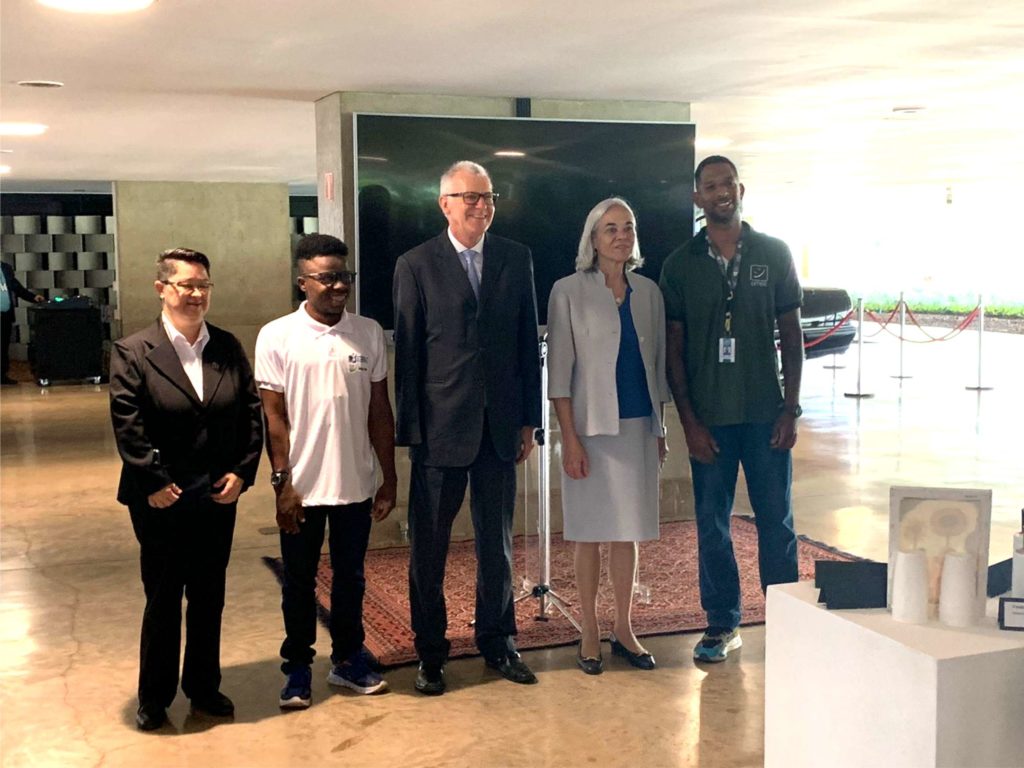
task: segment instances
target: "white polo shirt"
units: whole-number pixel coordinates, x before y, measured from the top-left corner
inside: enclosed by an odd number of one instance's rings
[[[386,344],[383,329],[375,320],[345,312],[335,326],[322,325],[308,314],[304,301],[297,311],[268,323],[260,331],[256,342],[255,377],[259,388],[284,393],[290,428],[290,465],[292,485],[303,498],[303,506],[339,505],[360,502],[373,496],[379,486],[376,458],[371,445],[367,426],[372,382],[383,381],[387,375]]]

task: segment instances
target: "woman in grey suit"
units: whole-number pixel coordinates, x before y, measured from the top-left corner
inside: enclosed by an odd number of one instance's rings
[[[596,602],[600,575],[600,543],[609,542],[609,566],[615,601],[615,619],[610,638],[612,651],[640,669],[654,669],[655,661],[635,637],[631,623],[631,605],[639,542],[659,537],[659,471],[667,451],[664,434],[663,404],[669,400],[665,366],[664,304],[656,283],[631,271],[641,264],[634,213],[624,200],[612,197],[596,205],[586,219],[578,251],[575,274],[556,282],[550,294],[548,316],[549,399],[553,402],[560,429],[562,444],[562,496],[565,539],[576,542],[575,569],[582,614],[582,635],[576,662],[586,674],[598,674],[603,670]]]

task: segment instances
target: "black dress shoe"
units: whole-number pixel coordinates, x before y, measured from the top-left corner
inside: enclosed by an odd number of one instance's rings
[[[196,697],[191,700],[191,707],[194,712],[199,712],[213,716],[224,717],[230,716],[234,714],[235,708],[233,702],[226,696],[219,692],[206,696]]]
[[[648,652],[636,653],[627,648],[611,634],[610,641],[613,654],[623,657],[633,666],[639,669],[646,670],[652,670],[656,668],[656,663],[653,655]]]
[[[582,656],[582,639],[578,649],[576,662],[580,669],[585,673],[589,675],[600,675],[603,671],[603,659],[601,655],[594,657],[586,657]]]
[[[156,705],[140,705],[137,712],[136,719],[136,724],[138,729],[144,731],[152,731],[161,727],[167,721],[166,708]]]
[[[446,689],[446,685],[443,665],[437,665],[420,662],[417,675],[414,683],[416,690],[423,694],[435,696],[443,694]]]
[[[489,667],[499,672],[505,679],[518,684],[535,684],[539,681],[534,674],[522,660],[518,653],[513,653],[499,659],[486,659],[485,663]]]

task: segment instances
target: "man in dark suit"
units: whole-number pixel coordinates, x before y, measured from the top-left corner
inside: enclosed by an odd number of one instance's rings
[[[226,574],[239,495],[254,483],[262,446],[262,414],[252,372],[242,346],[232,334],[204,322],[212,289],[207,256],[188,249],[173,249],[160,255],[155,286],[164,308],[159,319],[150,326],[113,344],[110,375],[111,414],[116,443],[123,462],[117,499],[128,507],[140,550],[141,574],[146,597],[141,636],[137,724],[141,730],[159,729],[177,692],[180,650],[182,593],[187,599],[185,655],[181,678],[182,689],[195,710],[219,716],[233,715],[234,705],[220,690],[220,633]]]
[[[18,298],[37,303],[46,302],[46,297],[34,293],[25,288],[16,277],[13,269],[8,263],[1,263],[0,268],[0,382],[4,385],[12,385],[17,383],[9,377],[9,349],[15,318],[14,312]]]
[[[397,419],[397,444],[411,447],[412,466],[409,503],[411,615],[420,666],[415,685],[420,692],[436,696],[446,690],[443,668],[449,649],[443,579],[452,523],[463,501],[468,479],[477,558],[475,641],[487,664],[512,682],[529,684],[538,681],[516,651],[511,559],[511,530],[516,492],[515,464],[525,461],[533,446],[533,433],[541,418],[540,368],[535,294],[530,250],[523,245],[486,233],[494,217],[496,195],[485,168],[464,160],[452,166],[441,178],[439,204],[448,222],[448,230],[399,257],[394,277]]]

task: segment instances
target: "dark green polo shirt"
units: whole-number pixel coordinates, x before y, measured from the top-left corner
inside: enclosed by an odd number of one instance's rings
[[[681,322],[684,329],[684,357],[691,403],[698,418],[708,427],[774,421],[783,398],[774,335],[776,317],[801,306],[802,294],[790,251],[784,242],[757,232],[743,222],[740,268],[732,311],[732,333],[736,346],[736,363],[719,363],[719,340],[724,334],[724,329],[728,284],[716,259],[709,255],[705,229],[671,254],[664,263],[660,283],[665,302],[667,322]]]

